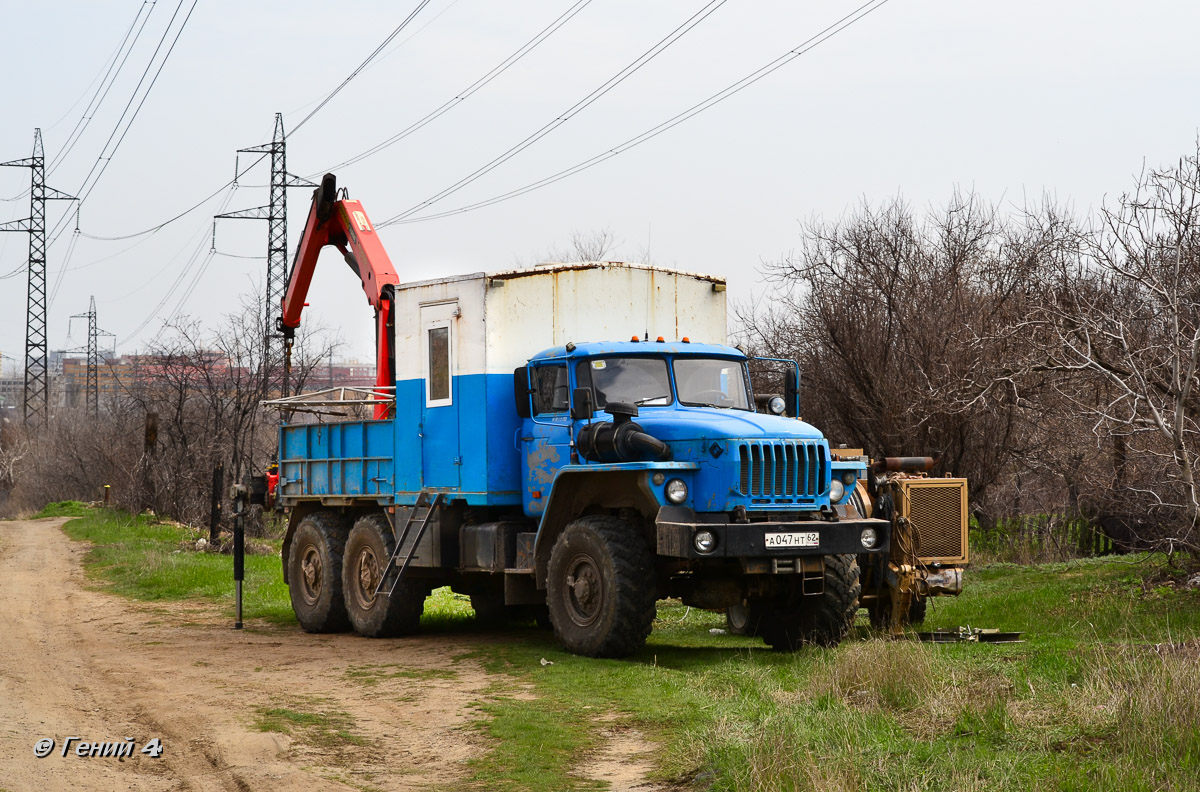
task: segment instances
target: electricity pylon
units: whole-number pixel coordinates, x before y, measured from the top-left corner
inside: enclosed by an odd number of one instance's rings
[[[268,235],[264,340],[264,361],[268,377],[283,361],[283,346],[275,326],[276,317],[280,314],[287,278],[287,243],[286,192],[288,187],[317,187],[313,182],[286,172],[286,139],[281,113],[276,113],[274,138],[271,143],[237,150],[241,153],[262,153],[271,155],[270,205],[215,215],[216,219],[268,219]]]
[[[43,146],[40,128],[35,128],[33,157],[0,163],[0,166],[31,168],[30,214],[27,218],[0,224],[0,231],[20,231],[29,233],[29,245],[23,418],[25,422],[47,424],[49,415],[49,392],[47,350],[46,250],[45,205],[46,200],[75,200],[75,197],[46,186]]]
[[[95,417],[99,415],[99,398],[98,375],[99,362],[98,339],[101,335],[115,338],[114,334],[99,330],[97,326],[97,315],[94,296],[92,295],[88,313],[70,316],[70,318],[86,318],[88,322],[88,327],[86,385],[86,411]]]

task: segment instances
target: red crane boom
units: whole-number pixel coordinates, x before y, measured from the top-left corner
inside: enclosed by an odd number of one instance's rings
[[[326,245],[335,247],[359,279],[369,302],[376,314],[376,388],[390,388],[395,386],[392,318],[394,287],[400,280],[361,202],[337,197],[336,177],[327,173],[314,191],[312,204],[290,273],[277,327],[284,337],[287,353],[286,365],[290,370],[290,356],[295,330],[299,325],[318,256]],[[375,407],[375,418],[387,418],[388,408],[384,403]]]

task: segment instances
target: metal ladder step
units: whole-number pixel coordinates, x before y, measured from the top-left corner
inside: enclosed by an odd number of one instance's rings
[[[433,515],[443,499],[443,493],[435,493],[431,501],[427,490],[421,490],[415,503],[408,513],[403,529],[397,536],[394,550],[381,576],[375,594],[385,593],[389,598],[408,568]],[[412,529],[419,521],[417,531],[405,557],[400,561],[408,537]]]

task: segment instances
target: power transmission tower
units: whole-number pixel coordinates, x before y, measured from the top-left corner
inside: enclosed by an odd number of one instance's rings
[[[30,217],[0,224],[0,231],[20,231],[29,233],[29,245],[23,418],[26,423],[34,422],[47,423],[49,414],[49,391],[46,330],[47,324],[45,200],[76,200],[74,196],[46,187],[43,148],[40,128],[35,128],[33,157],[0,163],[0,166],[31,168]]]
[[[274,138],[271,143],[237,150],[240,153],[256,153],[271,154],[270,205],[216,215],[215,219],[266,219],[268,223],[267,269],[265,296],[266,300],[264,340],[265,377],[280,366],[283,358],[283,347],[275,326],[276,317],[280,314],[287,278],[287,241],[286,191],[288,187],[317,187],[313,182],[286,172],[286,139],[281,113],[276,113]]]
[[[71,319],[84,318],[88,320],[87,362],[86,379],[86,406],[87,412],[94,416],[98,416],[99,410],[99,393],[98,380],[99,354],[98,339],[101,335],[115,338],[114,334],[99,330],[97,326],[97,315],[94,296],[92,295],[88,313],[70,316]]]

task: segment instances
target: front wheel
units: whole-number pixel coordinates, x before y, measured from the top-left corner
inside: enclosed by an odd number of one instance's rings
[[[587,516],[571,522],[556,541],[549,560],[547,583],[547,602],[550,620],[558,640],[569,652],[596,657],[620,657],[630,655],[642,647],[651,630],[656,611],[656,600],[652,558],[648,545],[629,522],[612,516]]]
[[[391,527],[383,514],[369,514],[356,521],[346,542],[342,581],[349,619],[356,633],[370,638],[389,637],[415,632],[418,628],[427,592],[424,585],[411,579],[401,579],[389,597],[386,591],[376,592],[393,551],[394,543]]]
[[[828,647],[836,646],[850,631],[858,609],[861,590],[859,567],[855,555],[832,555],[824,557],[824,589],[821,595],[804,596],[799,595],[763,614],[760,629],[765,642],[776,650],[794,651],[807,644]]]

